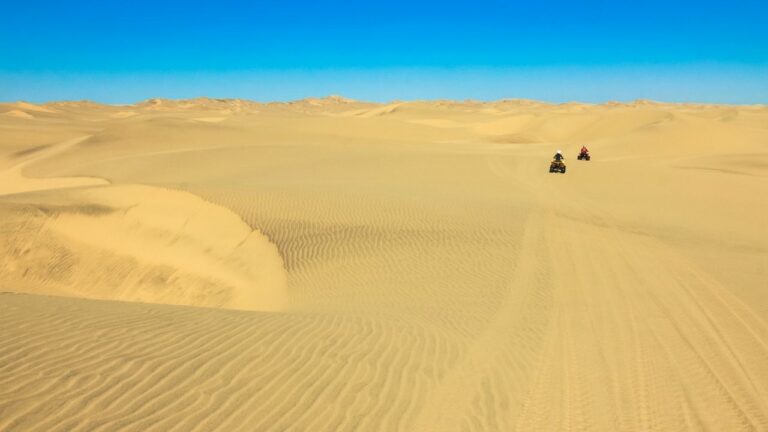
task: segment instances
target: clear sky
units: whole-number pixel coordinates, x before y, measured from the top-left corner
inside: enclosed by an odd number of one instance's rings
[[[415,99],[419,98],[492,99],[517,97],[556,101],[578,100],[592,102],[646,98],[661,100],[739,103],[768,103],[768,0],[526,1],[340,1],[126,0],[72,1],[0,1],[0,100],[29,100],[90,99],[113,103],[128,103],[150,97],[240,97],[261,100],[283,100],[332,94],[370,100]]]

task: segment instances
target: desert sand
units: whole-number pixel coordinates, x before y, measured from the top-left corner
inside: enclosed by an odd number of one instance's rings
[[[368,103],[330,96],[281,104],[209,99],[148,101],[124,107],[78,102],[0,104],[0,386],[0,431],[274,431],[568,431],[768,431],[768,107],[655,103],[551,104],[523,100]],[[567,174],[548,174],[550,157],[562,148],[568,167]],[[582,144],[591,148],[592,161],[574,159]]]

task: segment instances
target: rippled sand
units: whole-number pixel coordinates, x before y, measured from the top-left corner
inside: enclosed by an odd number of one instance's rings
[[[152,100],[131,106],[108,106],[85,102],[0,104],[0,275],[0,431],[214,430],[381,431],[532,430],[768,430],[768,107],[653,103],[551,104],[515,100],[490,103],[445,101],[374,104],[333,97],[269,105],[237,100]],[[567,174],[548,174],[549,159],[558,148],[566,154]],[[574,160],[582,144],[593,152],[591,162]]]

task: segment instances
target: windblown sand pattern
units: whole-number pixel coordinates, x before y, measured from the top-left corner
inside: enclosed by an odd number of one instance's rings
[[[768,109],[762,106],[675,105],[641,101],[630,104],[551,104],[512,100],[492,103],[443,101],[371,104],[337,97],[268,104],[237,100],[151,100],[126,108],[87,103],[0,103],[0,201],[0,429],[4,431],[218,430],[381,431],[682,430],[768,431],[768,231]],[[567,155],[568,174],[548,174],[549,157],[559,148]],[[592,149],[592,162],[574,160],[582,144]]]

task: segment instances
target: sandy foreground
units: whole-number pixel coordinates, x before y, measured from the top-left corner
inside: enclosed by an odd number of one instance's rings
[[[629,431],[663,430],[768,431],[768,107],[652,103],[546,104],[531,101],[367,103],[334,97],[264,105],[240,100],[151,100],[131,106],[110,106],[84,102],[0,104],[0,400],[0,431],[222,430],[363,431],[543,431],[566,430]],[[548,174],[549,159],[557,149],[565,151],[567,174]],[[591,148],[592,162],[574,160],[582,144]]]

